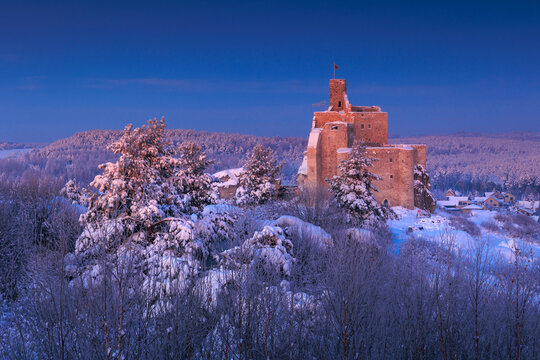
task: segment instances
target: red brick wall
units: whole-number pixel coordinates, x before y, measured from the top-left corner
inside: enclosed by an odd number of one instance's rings
[[[388,143],[388,113],[384,112],[367,112],[363,113],[350,113],[351,120],[354,124],[355,132],[355,137],[357,140],[361,140],[368,143],[376,143],[384,145]]]
[[[391,206],[401,206],[409,208],[414,208],[414,181],[413,176],[414,150],[410,150],[390,147],[377,147],[375,148],[367,148],[367,152],[368,156],[378,159],[371,170],[374,173],[382,177],[384,179],[373,182],[379,191],[374,193],[376,200],[382,204],[386,199]]]
[[[346,80],[342,79],[331,79],[329,82],[329,90],[330,106],[332,106],[334,111],[339,111],[344,109],[345,103],[344,96],[346,92]],[[341,107],[339,105],[341,101]]]
[[[349,147],[348,140],[349,124],[342,122],[337,123],[326,123],[321,134],[321,155],[320,159],[321,163],[321,168],[320,181],[325,182],[329,178],[337,174],[337,168],[338,164],[337,151],[340,148],[345,148]]]

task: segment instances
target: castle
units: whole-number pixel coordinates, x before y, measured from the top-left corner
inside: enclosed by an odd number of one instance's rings
[[[337,174],[339,161],[347,158],[355,141],[363,141],[366,145],[367,155],[378,160],[373,162],[374,166],[369,170],[383,178],[374,182],[378,190],[374,195],[378,203],[390,206],[400,206],[411,209],[415,206],[414,174],[417,163],[426,168],[426,145],[388,145],[388,112],[383,112],[379,106],[351,106],[346,91],[346,79],[331,79],[329,83],[330,102],[327,111],[314,112],[312,128],[309,136],[307,150],[302,164],[298,172],[297,182],[299,186],[328,186],[326,180]]]

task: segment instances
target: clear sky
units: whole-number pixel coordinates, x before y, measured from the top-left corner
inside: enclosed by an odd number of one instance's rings
[[[148,118],[165,116],[169,127],[256,134],[307,137],[312,119],[312,104],[327,99],[333,61],[338,64],[337,78],[347,78],[349,98],[354,105],[379,105],[389,113],[390,133],[399,135],[438,134],[462,131],[494,132],[519,131],[540,131],[540,6],[538,1],[439,1],[235,1],[147,1],[0,1],[0,141],[49,141],[68,136],[78,131],[97,128],[122,128],[126,123],[143,124]]]

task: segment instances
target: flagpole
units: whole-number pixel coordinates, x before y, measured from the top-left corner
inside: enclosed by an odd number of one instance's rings
[[[335,63],[334,61],[333,72],[333,77],[335,81],[335,69],[336,71],[335,67]]]

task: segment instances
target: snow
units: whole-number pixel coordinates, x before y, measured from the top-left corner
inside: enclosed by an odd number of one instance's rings
[[[271,222],[272,225],[281,227],[281,228],[285,229],[288,234],[293,233],[301,240],[315,242],[320,248],[327,248],[332,246],[333,242],[332,238],[325,230],[320,227],[304,221],[296,217],[285,215],[280,217],[276,220]]]
[[[234,169],[229,169],[221,171],[218,172],[212,175],[215,178],[222,180],[222,182],[217,183],[216,186],[220,187],[224,187],[237,186],[239,181],[239,178],[242,172],[243,172],[243,168],[232,168]]]
[[[303,158],[302,162],[299,168],[297,173],[301,175],[307,175],[307,155],[304,155]]]
[[[468,210],[483,210],[484,208],[480,206],[472,204],[470,205],[465,206],[461,209]]]
[[[0,150],[0,158],[8,157],[13,156],[20,156],[32,150],[31,148],[26,148],[28,149],[16,149],[4,150]]]
[[[449,240],[453,241],[457,247],[462,250],[466,254],[473,250],[475,245],[479,241],[485,241],[491,249],[507,258],[511,258],[512,254],[512,250],[516,245],[522,250],[531,250],[535,258],[540,258],[540,244],[526,241],[505,236],[502,232],[491,232],[481,227],[481,234],[480,238],[475,238],[463,231],[455,229],[451,227],[449,218],[451,215],[442,211],[437,211],[429,218],[417,218],[418,209],[411,210],[399,207],[393,207],[394,212],[399,216],[399,219],[391,220],[387,222],[389,228],[393,235],[393,241],[396,247],[396,251],[399,252],[399,246],[412,235],[431,241],[442,243]],[[483,223],[492,221],[496,223],[495,216],[500,212],[487,210],[472,210],[467,219],[479,226]],[[413,231],[408,233],[409,228]]]
[[[338,150],[337,148],[337,153],[350,153],[352,150],[352,148],[339,148]]]
[[[535,210],[539,208],[540,206],[540,201],[518,201],[518,206],[525,209]]]

